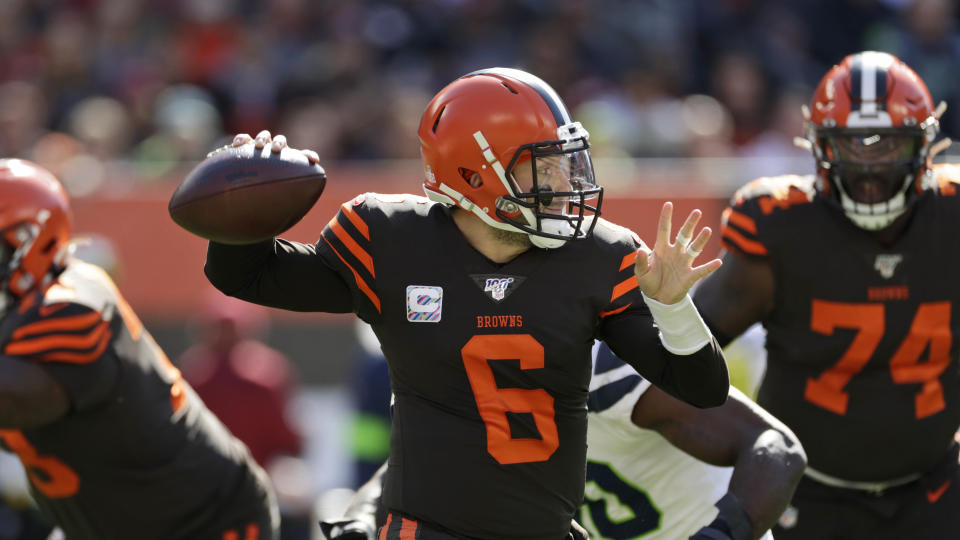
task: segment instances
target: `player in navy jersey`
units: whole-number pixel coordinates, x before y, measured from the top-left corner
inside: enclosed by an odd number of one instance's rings
[[[498,68],[471,73],[446,86],[426,107],[419,130],[427,196],[364,194],[344,204],[313,246],[277,239],[242,247],[210,243],[205,271],[211,282],[228,295],[279,308],[355,314],[373,327],[389,363],[393,396],[390,465],[383,496],[389,513],[380,538],[400,537],[559,540],[566,536],[583,495],[586,460],[586,403],[591,370],[590,351],[595,338],[601,339],[651,381],[681,399],[704,408],[724,403],[729,385],[723,356],[686,293],[692,285],[719,266],[719,260],[691,266],[711,235],[709,229],[696,230],[700,212],[691,213],[671,242],[672,205],[665,204],[654,248],[648,248],[630,231],[598,218],[603,193],[594,180],[587,131],[570,117],[562,101],[545,82],[523,71]],[[233,143],[284,148],[285,140],[263,131],[254,142],[240,134]]]
[[[252,460],[245,446],[228,432],[180,376],[102,269],[71,257],[69,201],[56,178],[46,170],[25,160],[0,159],[0,447],[17,454],[29,477],[32,495],[45,515],[72,540],[271,540],[277,538],[277,509],[265,473]]]
[[[942,107],[935,107],[924,82],[908,66],[889,54],[869,51],[848,56],[823,77],[805,114],[806,140],[816,159],[816,175],[761,178],[739,189],[723,217],[724,266],[701,285],[695,296],[704,317],[723,344],[759,320],[767,330],[768,365],[757,401],[796,432],[808,455],[809,466],[792,504],[773,533],[778,540],[956,538],[960,525],[960,474],[955,433],[960,422],[960,312],[960,294],[955,275],[960,262],[960,199],[956,194],[959,175],[956,166],[932,164]]]

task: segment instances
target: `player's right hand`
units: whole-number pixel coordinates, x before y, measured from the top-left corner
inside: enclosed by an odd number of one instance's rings
[[[287,146],[286,136],[279,134],[273,137],[269,130],[262,130],[257,134],[256,138],[252,138],[248,133],[240,133],[235,135],[229,147],[238,147],[253,142],[257,149],[262,149],[269,143],[272,152],[279,153]],[[319,163],[319,156],[315,151],[307,149],[298,150],[305,155],[311,164],[315,164]]]

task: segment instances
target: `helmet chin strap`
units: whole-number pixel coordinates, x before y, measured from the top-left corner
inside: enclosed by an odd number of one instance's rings
[[[568,236],[572,236],[574,230],[570,223],[565,220],[544,220],[541,225],[541,230],[547,233]],[[544,237],[532,234],[528,234],[532,244],[538,248],[549,249],[555,249],[561,247],[566,244],[567,240]]]

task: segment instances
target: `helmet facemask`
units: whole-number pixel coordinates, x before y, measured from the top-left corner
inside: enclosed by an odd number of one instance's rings
[[[518,148],[506,170],[506,175],[510,193],[497,199],[496,215],[510,226],[528,235],[535,246],[543,248],[558,248],[568,240],[588,237],[593,231],[602,201],[602,189],[597,185],[589,152],[589,134],[579,123],[575,122],[559,127],[557,140],[527,144]]]
[[[915,183],[916,175],[925,167],[925,156],[928,145],[921,130],[885,129],[823,129],[817,134],[822,166],[845,213],[860,227],[870,230],[882,229],[906,211],[909,201],[915,194],[910,188]]]

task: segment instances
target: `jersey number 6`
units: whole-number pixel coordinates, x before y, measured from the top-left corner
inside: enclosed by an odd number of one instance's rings
[[[498,388],[489,362],[499,360],[519,360],[521,370],[541,369],[545,366],[543,346],[528,334],[495,335],[480,335],[472,337],[461,350],[463,361],[478,408],[479,413],[485,425],[488,453],[501,464],[513,464],[545,461],[558,449],[559,441],[552,396],[544,389]],[[541,438],[512,438],[506,412],[531,414]]]

